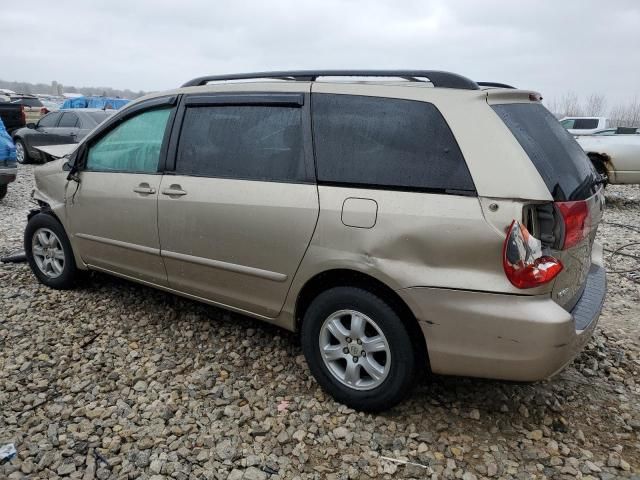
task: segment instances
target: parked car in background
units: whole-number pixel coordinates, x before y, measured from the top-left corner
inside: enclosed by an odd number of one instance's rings
[[[41,100],[34,96],[20,96],[16,97],[13,97],[11,103],[14,104],[21,105],[24,113],[26,123],[35,123],[44,115],[49,112],[41,101]]]
[[[10,102],[11,100],[11,96],[16,94],[15,93],[14,91],[8,89],[4,89],[0,88],[0,103],[5,102]]]
[[[30,123],[26,127],[15,131],[13,135],[17,152],[17,162],[22,163],[29,163],[33,161],[42,161],[46,158],[34,147],[46,145],[70,144],[77,143],[98,125],[112,115],[114,111],[108,111],[92,109],[76,109],[72,110],[63,110],[49,113],[35,123]]]
[[[10,103],[0,103],[0,119],[2,121],[7,132],[11,133],[16,130],[25,126],[26,122],[25,113],[21,105]]]
[[[576,135],[583,134],[592,134],[599,130],[605,129],[609,127],[609,119],[605,117],[565,117],[560,120],[561,125],[569,131],[569,133]]]
[[[594,243],[604,204],[603,189],[583,150],[542,104],[538,93],[504,88],[480,89],[477,83],[457,74],[434,71],[356,71],[348,72],[274,72],[197,78],[178,89],[146,96],[123,108],[86,136],[71,155],[35,169],[37,211],[31,211],[24,237],[25,252],[36,279],[51,288],[71,288],[83,270],[97,270],[240,312],[300,333],[303,352],[314,378],[336,399],[356,409],[376,411],[392,407],[407,395],[419,371],[535,382],[559,372],[582,348],[595,329],[607,288],[601,247]],[[375,77],[369,81],[331,81],[332,77]],[[398,80],[392,83],[376,81],[380,76]]]
[[[626,131],[630,133],[609,133],[577,136],[576,140],[587,154],[596,170],[606,178],[607,183],[616,184],[633,184],[640,183],[640,136],[635,128],[627,128],[619,131]]]
[[[6,196],[8,189],[8,185],[15,180],[17,175],[16,154],[15,148],[13,142],[4,125],[0,118],[0,201]]]

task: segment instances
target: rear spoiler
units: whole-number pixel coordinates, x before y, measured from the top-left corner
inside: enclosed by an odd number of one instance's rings
[[[517,103],[530,102],[542,102],[542,95],[538,92],[530,90],[524,90],[509,88],[493,88],[482,91],[486,94],[488,104],[494,104]]]

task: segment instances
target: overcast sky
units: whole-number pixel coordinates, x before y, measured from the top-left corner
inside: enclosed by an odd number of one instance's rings
[[[199,75],[266,70],[328,68],[393,68],[450,70],[477,80],[500,81],[540,91],[548,100],[571,90],[582,97],[592,93],[605,93],[611,105],[640,94],[640,0],[540,0],[536,1],[454,0],[377,1],[373,0],[318,0],[311,2],[290,0],[248,1],[184,0],[113,0],[97,2],[82,0],[30,0],[2,8],[0,27],[0,75],[1,79],[48,83],[54,80],[73,86],[106,86],[136,90],[159,90],[171,88]]]

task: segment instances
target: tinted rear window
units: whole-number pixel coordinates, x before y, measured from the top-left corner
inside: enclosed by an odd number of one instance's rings
[[[397,99],[360,96],[325,94],[314,94],[312,100],[314,142],[316,155],[318,180],[322,182],[413,190],[449,191],[453,193],[475,193],[475,188],[465,161],[451,131],[437,108],[429,103]]]
[[[593,129],[598,128],[598,119],[575,119],[572,129]]]
[[[556,201],[580,200],[590,197],[595,191],[595,173],[588,158],[578,143],[543,105],[532,103],[514,103],[491,106],[508,127],[532,161]]]

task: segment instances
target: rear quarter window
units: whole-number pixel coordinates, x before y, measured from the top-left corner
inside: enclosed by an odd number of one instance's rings
[[[398,99],[330,94],[312,94],[312,103],[314,142],[316,156],[318,181],[333,184],[344,184],[367,187],[433,191],[466,194],[475,194],[475,188],[465,161],[452,133],[438,109],[430,103]]]
[[[572,136],[543,105],[535,103],[514,103],[510,104],[491,105],[493,109],[507,126],[529,157],[547,186],[555,201],[569,201],[586,199],[595,193],[596,185],[596,174],[586,154]]]
[[[574,122],[572,129],[593,129],[598,128],[598,123],[599,125],[598,119],[576,119]]]

